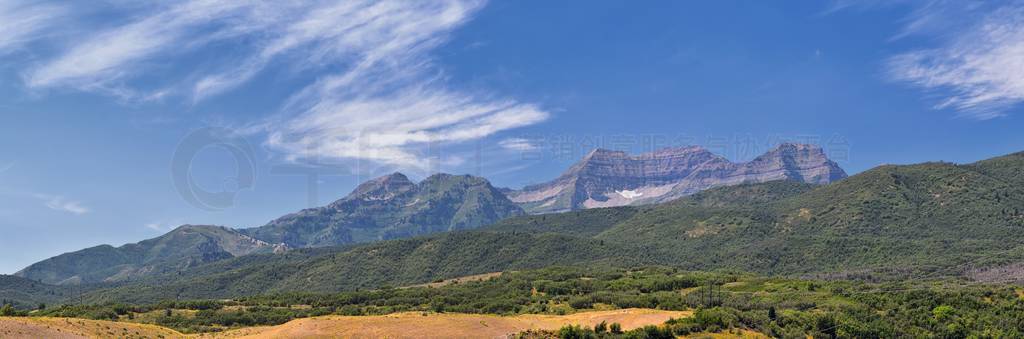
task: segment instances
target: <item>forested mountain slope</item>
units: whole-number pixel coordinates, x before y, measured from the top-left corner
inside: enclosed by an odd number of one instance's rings
[[[475,231],[457,232],[343,248],[324,248],[320,252],[233,259],[184,272],[182,276],[164,278],[173,288],[149,287],[154,284],[132,284],[92,295],[100,301],[126,298],[211,297],[293,290],[335,291],[414,283],[464,275],[559,264],[579,264],[625,266],[654,264],[701,270],[726,269],[785,275],[834,275],[867,278],[931,278],[963,275],[967,270],[1017,263],[1024,261],[1024,197],[1017,169],[1024,169],[1024,156],[1017,154],[972,164],[929,163],[903,166],[882,166],[823,187],[782,181],[714,189],[670,203],[651,206],[584,210],[554,215],[515,217]]]
[[[248,254],[273,252],[274,246],[265,242],[252,238],[230,228],[219,226],[193,225],[183,225],[159,237],[117,247],[102,245],[56,256],[34,264],[16,273],[17,276],[52,284],[76,284],[121,281],[143,276],[186,269],[201,264]]]
[[[68,287],[51,285],[28,279],[11,275],[0,275],[0,306],[9,304],[16,308],[23,309],[31,309],[38,308],[41,304],[48,305],[73,298],[77,296],[76,291]]]

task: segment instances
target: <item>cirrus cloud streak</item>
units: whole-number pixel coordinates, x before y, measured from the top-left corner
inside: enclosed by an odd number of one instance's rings
[[[887,62],[887,74],[892,80],[909,83],[929,91],[939,98],[934,107],[955,109],[963,116],[983,120],[995,118],[1005,115],[1024,100],[1024,2],[1016,1],[993,7],[958,2],[932,1],[913,12],[912,17],[900,38],[917,34],[938,36],[938,47],[919,49],[892,56]]]
[[[486,89],[453,88],[431,54],[448,41],[451,33],[472,19],[486,3],[477,0],[268,2],[262,1],[193,0],[136,4],[111,3],[106,9],[119,19],[97,25],[102,20],[67,19],[79,34],[72,39],[41,39],[55,52],[28,66],[22,76],[26,87],[35,90],[68,89],[98,93],[126,101],[151,102],[176,99],[194,106],[241,88],[268,71],[288,73],[297,84],[289,87],[284,101],[241,129],[263,136],[267,147],[291,161],[319,158],[367,160],[407,168],[426,168],[427,157],[419,153],[420,148],[466,142],[543,121],[549,116],[540,106],[489,93]],[[37,20],[24,32],[43,32],[53,27],[52,22]]]

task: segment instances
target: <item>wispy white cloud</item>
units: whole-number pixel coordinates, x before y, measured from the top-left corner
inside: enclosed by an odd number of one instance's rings
[[[407,168],[424,169],[429,166],[428,157],[415,150],[441,145],[479,139],[504,130],[530,125],[545,120],[549,114],[535,105],[450,89],[432,67],[429,52],[444,42],[449,32],[466,21],[482,4],[478,2],[421,3],[411,7],[396,3],[379,3],[367,8],[343,8],[338,11],[356,11],[350,15],[352,27],[331,27],[321,13],[315,13],[295,23],[288,31],[297,33],[271,45],[271,52],[306,41],[327,39],[316,46],[313,54],[318,60],[327,55],[349,61],[346,70],[326,77],[293,96],[286,107],[286,112],[296,112],[269,126],[268,147],[286,152],[290,159],[322,157],[364,159]],[[264,64],[258,60],[246,64]]]
[[[39,199],[43,200],[45,206],[53,210],[80,215],[92,212],[89,208],[83,206],[81,202],[73,200],[68,200],[61,196],[57,196],[41,194],[35,194],[34,196]]]
[[[891,57],[887,63],[887,73],[892,80],[909,83],[922,88],[939,98],[934,107],[955,109],[963,116],[979,119],[990,119],[1007,114],[1008,110],[1024,101],[1024,2],[1015,1],[994,6],[984,6],[980,3],[970,2],[932,1],[923,3],[911,13],[904,31],[897,35],[897,39],[915,35],[932,37],[939,42],[937,47],[910,51]]]
[[[110,27],[95,28],[81,39],[63,47],[58,55],[25,72],[25,83],[31,88],[72,88],[103,93],[130,100],[164,100],[175,96],[196,104],[241,87],[271,67],[293,72],[295,79],[311,79],[297,88],[273,115],[241,129],[266,136],[265,146],[296,162],[311,158],[358,159],[409,168],[425,168],[427,159],[418,149],[480,139],[505,130],[534,124],[547,119],[548,113],[537,105],[500,97],[479,89],[471,91],[450,86],[441,70],[435,64],[431,53],[446,42],[451,32],[465,24],[485,3],[478,0],[375,1],[326,1],[292,2],[194,0],[178,3],[129,7],[130,21]],[[203,62],[185,74],[154,78],[149,72],[197,61]]]
[[[55,23],[56,19],[66,14],[66,8],[58,5],[36,4],[24,1],[10,0],[0,0],[0,55],[20,47],[24,43],[36,39],[41,32]]]
[[[165,232],[175,228],[176,227],[181,225],[184,223],[179,219],[170,221],[166,220],[156,221],[148,223],[143,224],[144,227],[155,231],[161,232]]]
[[[532,105],[506,101],[481,101],[469,96],[444,90],[416,87],[382,97],[363,96],[319,102],[309,110],[271,131],[268,145],[272,148],[282,150],[294,157],[323,157],[367,159],[406,167],[421,168],[427,166],[427,161],[416,150],[418,146],[442,145],[446,143],[467,141],[487,136],[502,130],[529,125],[543,120],[548,116],[545,112]]]
[[[241,1],[204,1],[196,0],[168,6],[161,4],[144,7],[139,19],[111,28],[91,30],[84,39],[74,42],[55,58],[28,72],[25,77],[27,86],[35,88],[56,87],[68,87],[103,92],[132,100],[144,100],[163,96],[167,90],[162,88],[145,91],[128,85],[130,81],[144,75],[149,62],[157,60],[169,61],[191,47],[211,42],[211,38],[197,39],[205,32],[215,36],[223,36],[234,28],[224,28],[231,20],[244,16],[247,2]]]
[[[531,140],[522,138],[510,138],[499,141],[499,146],[505,149],[515,151],[530,151],[537,150],[539,147],[532,142]]]

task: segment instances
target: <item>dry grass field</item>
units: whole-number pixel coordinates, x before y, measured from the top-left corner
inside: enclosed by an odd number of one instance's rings
[[[531,329],[553,330],[569,324],[575,324],[591,327],[603,321],[609,323],[620,323],[626,330],[644,326],[661,324],[671,318],[692,316],[692,311],[667,311],[644,309],[624,309],[584,312],[562,316],[548,315],[522,315],[509,317],[470,314],[402,313],[380,316],[328,316],[294,320],[283,325],[242,328],[224,332],[186,335],[164,327],[135,323],[91,320],[70,318],[22,317],[0,317],[0,338],[241,338],[504,338],[508,335]],[[768,338],[762,334],[747,330],[728,332],[689,335],[685,338],[746,338],[753,339]]]
[[[402,313],[382,316],[329,316],[295,320],[282,325],[276,326],[246,328],[213,334],[212,337],[249,338],[322,338],[327,337],[350,338],[504,338],[508,335],[529,329],[557,329],[567,324],[578,324],[592,327],[602,321],[621,323],[625,330],[655,324],[661,324],[669,319],[690,316],[692,312],[682,311],[668,311],[641,309],[626,309],[620,310],[585,312],[561,316],[551,315],[522,315],[506,317],[501,316],[469,314]]]
[[[591,327],[603,321],[609,323],[619,323],[627,330],[647,325],[660,324],[671,318],[691,316],[691,312],[642,309],[615,310],[584,312],[567,315],[534,315],[500,316],[493,315],[409,312],[380,316],[329,316],[299,319],[277,326],[264,326],[236,329],[218,333],[187,335],[159,326],[134,323],[65,318],[25,317],[0,317],[0,338],[183,338],[188,337],[211,338],[500,338],[529,329],[539,329],[554,330],[568,324],[577,324]]]
[[[181,338],[185,335],[170,329],[153,325],[123,322],[104,321],[68,318],[30,317],[0,317],[0,338],[151,338]]]

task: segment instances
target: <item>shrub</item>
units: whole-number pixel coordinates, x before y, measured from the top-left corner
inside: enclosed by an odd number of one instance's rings
[[[566,325],[561,328],[558,332],[558,337],[562,339],[588,339],[597,338],[594,332],[588,329],[582,327],[578,325]]]
[[[620,334],[623,333],[621,326],[619,323],[612,323],[610,326],[610,333],[616,334]]]

